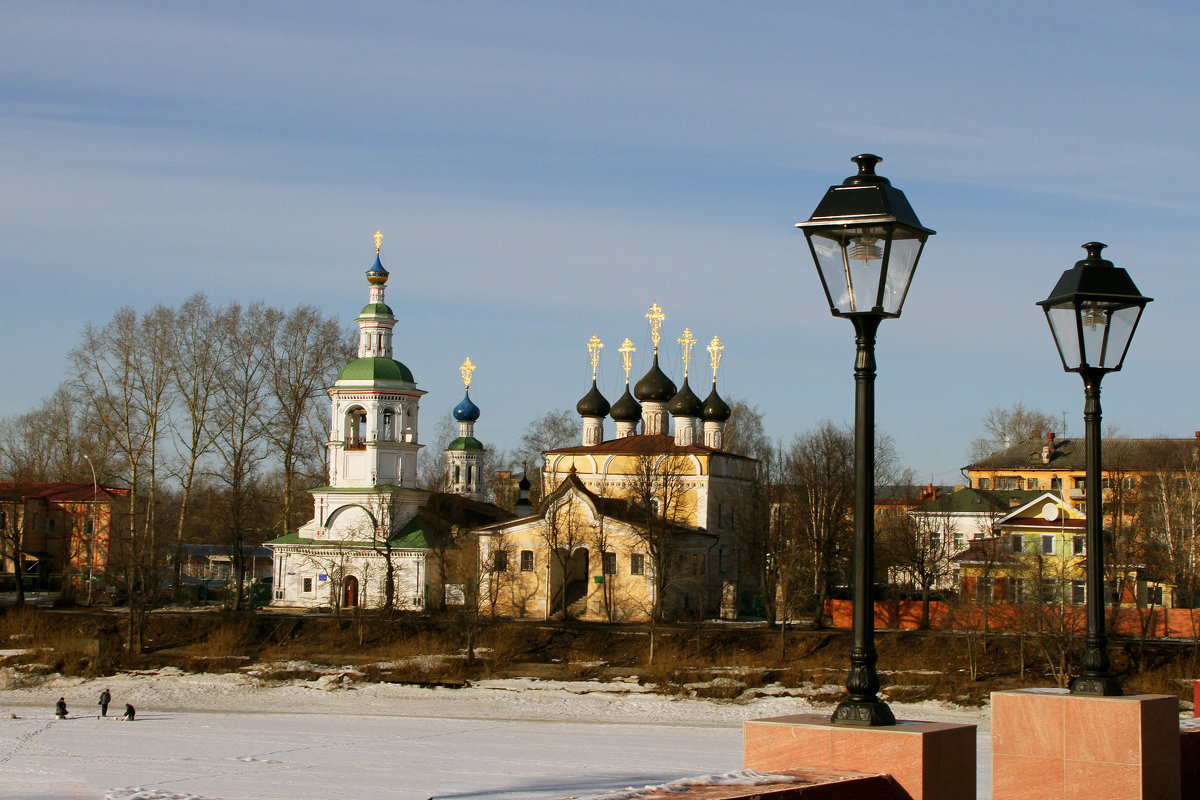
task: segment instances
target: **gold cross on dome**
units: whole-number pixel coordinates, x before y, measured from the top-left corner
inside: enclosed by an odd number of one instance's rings
[[[710,355],[714,384],[716,380],[718,368],[721,360],[722,352],[725,349],[716,335],[706,349]]]
[[[660,340],[660,329],[665,318],[660,307],[655,300],[649,309],[649,313],[645,316],[649,321],[651,329],[651,336],[656,354]]]
[[[461,366],[460,369],[465,388],[469,390],[472,375],[476,368],[472,363],[468,356]]]
[[[693,334],[691,333],[690,328],[685,328],[683,335],[677,340],[682,349],[684,369],[684,378],[688,376],[691,354],[693,348],[697,341]]]
[[[622,356],[626,384],[629,384],[629,377],[632,366],[632,360],[633,354],[637,351],[633,343],[629,338],[625,338],[619,351]]]
[[[597,371],[600,355],[600,351],[604,345],[595,333],[594,333],[587,343],[587,347],[592,369],[593,381],[595,381],[597,376]]]
[[[376,249],[377,254],[379,254],[383,237],[381,230],[377,230],[374,235],[374,238]]]

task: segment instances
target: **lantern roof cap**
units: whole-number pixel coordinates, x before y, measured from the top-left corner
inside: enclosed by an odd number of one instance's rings
[[[1100,255],[1107,245],[1094,241],[1081,245],[1087,253],[1086,258],[1076,262],[1074,266],[1064,272],[1048,298],[1037,303],[1044,307],[1054,306],[1075,298],[1097,300],[1108,299],[1119,302],[1124,301],[1144,304],[1153,300],[1142,295],[1124,268],[1115,267],[1113,263]]]
[[[811,228],[888,223],[898,224],[932,236],[936,232],[923,226],[902,191],[892,186],[888,178],[875,174],[875,165],[883,159],[873,154],[862,154],[851,158],[859,167],[858,173],[845,179],[841,185],[830,187],[808,221],[795,223],[798,228]]]

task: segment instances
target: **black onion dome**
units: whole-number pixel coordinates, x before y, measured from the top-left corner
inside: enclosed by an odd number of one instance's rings
[[[671,415],[677,417],[700,417],[704,405],[691,389],[686,375],[683,384],[668,405],[668,410]]]
[[[637,382],[634,388],[636,399],[642,402],[668,402],[677,394],[677,387],[659,367],[656,352],[651,369]]]
[[[616,403],[612,405],[610,415],[614,421],[621,422],[635,422],[641,419],[641,415],[642,411],[641,406],[630,393],[628,385],[627,384],[624,393]]]
[[[584,417],[603,417],[607,415],[611,407],[607,400],[598,389],[595,379],[590,390],[577,404],[576,408],[578,413]]]
[[[523,491],[528,492],[531,487],[531,483],[524,473],[521,479],[518,484],[519,490]]]
[[[704,402],[701,416],[704,421],[721,422],[725,422],[729,420],[732,414],[732,410],[728,404],[718,395],[715,382],[709,395]]]

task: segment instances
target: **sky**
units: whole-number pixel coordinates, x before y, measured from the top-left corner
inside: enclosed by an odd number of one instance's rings
[[[470,394],[483,411],[475,435],[499,449],[514,449],[526,424],[544,412],[571,408],[589,389],[588,337],[603,339],[599,387],[614,402],[625,380],[617,348],[626,336],[638,346],[632,380],[648,369],[651,344],[645,313],[654,300],[664,309],[662,367],[680,383],[679,337],[687,326],[699,340],[690,381],[702,397],[712,376],[702,347],[716,334],[725,345],[717,389],[759,408],[768,434],[784,443],[824,421],[853,422],[853,328],[831,316],[797,221],[807,219],[826,190],[856,170],[849,157],[869,151],[934,235],[924,250],[901,317],[880,326],[876,421],[920,480],[956,484],[987,411],[1019,403],[1063,418],[1065,435],[1082,433],[1083,383],[1063,370],[1038,306],[1092,240],[1152,298],[1122,371],[1103,382],[1104,423],[1130,436],[1189,436],[1200,427],[1200,373],[1194,367],[1198,208],[1200,107],[1195,86],[1200,7],[1190,3],[1011,2],[822,3],[608,2],[271,3],[6,3],[0,28],[0,278],[0,417],[27,412],[71,376],[67,356],[86,322],[105,323],[122,306],[176,305],[199,290],[217,302],[312,304],[351,323],[365,301],[376,230],[382,230],[388,302],[397,313],[396,352],[423,390],[421,429],[431,433],[463,395],[458,367],[468,355],[476,366]]]

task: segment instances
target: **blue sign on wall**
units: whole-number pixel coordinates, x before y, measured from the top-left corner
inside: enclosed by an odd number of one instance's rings
[[[319,574],[318,576],[318,580],[321,581],[325,581],[328,579],[326,574]]]

